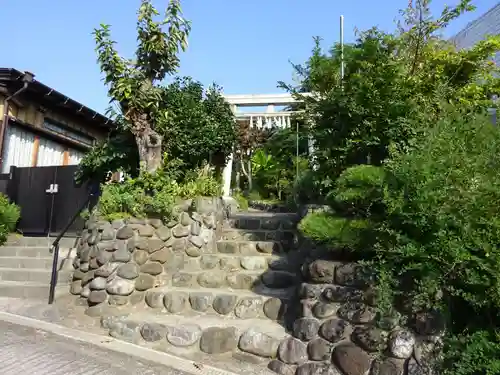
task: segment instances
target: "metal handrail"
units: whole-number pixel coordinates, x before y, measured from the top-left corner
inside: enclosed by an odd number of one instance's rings
[[[51,246],[50,251],[54,253],[53,258],[51,276],[50,286],[49,293],[48,304],[53,304],[55,297],[55,289],[57,284],[58,272],[59,248],[59,243],[62,238],[68,230],[72,225],[76,219],[81,213],[89,204],[92,198],[99,195],[99,187],[97,184],[97,190],[95,185],[93,186],[91,185],[89,196],[60,233],[54,241]]]

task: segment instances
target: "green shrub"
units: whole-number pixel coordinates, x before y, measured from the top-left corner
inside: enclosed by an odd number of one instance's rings
[[[249,206],[249,204],[248,199],[240,192],[238,192],[233,195],[234,199],[238,202],[240,210],[248,210]]]
[[[318,175],[315,171],[309,169],[300,174],[298,180],[294,182],[292,195],[296,199],[298,203],[304,204],[311,203],[319,204],[323,203],[324,199],[322,196],[321,185],[319,180]]]
[[[17,222],[20,217],[20,210],[18,206],[14,204],[9,202],[8,198],[4,195],[0,193],[0,244],[6,241],[7,235],[15,230]]]
[[[186,198],[192,198],[198,196],[221,196],[222,192],[222,186],[220,181],[214,176],[214,172],[208,164],[203,167],[195,169],[185,175],[183,181],[178,186],[179,192],[178,190],[179,197]]]
[[[447,369],[447,373],[455,375],[467,375],[476,374],[495,375],[500,374],[500,360],[499,356],[500,350],[500,341],[497,334],[482,330],[473,333],[449,339],[445,348],[445,352],[447,355],[444,365]]]
[[[263,201],[264,199],[258,191],[254,190],[253,190],[249,192],[248,196],[248,200],[251,201]]]
[[[4,195],[0,193],[0,224],[4,225],[9,232],[13,232],[15,230],[17,222],[20,217],[20,210],[18,206],[14,204],[9,202],[8,198]]]
[[[143,172],[136,178],[128,178],[122,183],[116,183],[105,185],[99,201],[98,210],[99,215],[109,220],[132,216],[137,217],[157,216],[168,219],[172,214],[172,210],[178,198],[187,199],[202,196],[221,196],[221,184],[214,176],[209,166],[205,166],[188,173],[181,177],[176,167],[169,170],[168,166],[152,174]]]
[[[384,168],[370,165],[359,165],[348,168],[338,177],[334,190],[328,196],[329,201],[335,206],[343,208],[344,212],[347,211],[366,217],[383,212],[383,207],[382,200],[386,183],[386,177]]]
[[[322,212],[309,213],[299,224],[299,230],[307,237],[319,243],[325,243],[333,247],[348,248],[352,249],[364,246],[365,239],[365,235],[371,224],[368,220],[362,219],[358,219],[344,218],[330,213]]]
[[[491,125],[490,118],[480,115],[465,115],[457,111],[443,113],[440,121],[427,123],[421,138],[411,152],[394,154],[385,165],[386,177],[383,200],[385,215],[371,216],[376,228],[374,249],[379,257],[371,266],[390,281],[387,285],[378,285],[381,295],[391,294],[392,298],[387,300],[394,304],[399,300],[411,301],[411,312],[435,307],[448,319],[443,365],[445,374],[498,374],[500,349],[500,320],[497,313],[500,308],[500,213],[500,129]]]
[[[422,280],[428,279],[447,295],[461,298],[473,307],[500,306],[500,250],[497,246],[500,242],[500,173],[500,130],[492,125],[486,116],[475,116],[467,117],[458,112],[446,113],[437,123],[431,124],[415,149],[411,153],[395,155],[386,167],[393,181],[384,198],[387,209],[384,234],[392,240],[389,244],[381,243],[384,259],[389,260],[397,270],[403,271],[409,268],[420,273]]]
[[[433,119],[419,125],[423,134],[410,152],[394,152],[382,167],[358,166],[346,170],[338,180],[332,196],[336,214],[316,213],[306,216],[298,226],[304,233],[315,240],[352,249],[362,256],[367,249],[376,259],[367,263],[378,276],[378,293],[381,297],[380,310],[387,311],[399,306],[409,313],[435,308],[448,320],[443,357],[443,373],[465,375],[480,374],[498,374],[500,347],[500,239],[500,129],[491,125],[489,117],[481,115],[467,115],[449,108],[436,123]],[[372,211],[373,203],[378,205],[376,215]]]

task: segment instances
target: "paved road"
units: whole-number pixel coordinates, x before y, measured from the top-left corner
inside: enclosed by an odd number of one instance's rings
[[[0,321],[0,375],[17,375],[21,374],[40,375],[156,375],[188,375],[187,373],[166,367],[145,362],[129,356],[58,336],[38,330]]]

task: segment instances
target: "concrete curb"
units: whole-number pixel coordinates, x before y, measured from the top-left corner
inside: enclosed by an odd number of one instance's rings
[[[198,375],[202,374],[205,375],[240,375],[238,374],[203,364],[203,369],[196,369],[195,362],[179,357],[115,339],[111,337],[105,337],[96,334],[80,331],[55,324],[27,317],[0,311],[0,320],[13,324],[30,327],[52,333],[59,336],[86,343],[117,352],[140,358],[140,359],[167,366],[176,370]]]

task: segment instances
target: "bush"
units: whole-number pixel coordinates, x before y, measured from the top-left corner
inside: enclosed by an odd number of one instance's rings
[[[321,212],[308,214],[299,224],[299,230],[307,237],[319,243],[324,243],[336,248],[348,248],[353,249],[353,247],[359,248],[364,246],[365,240],[365,235],[371,223],[367,220],[363,219],[349,219],[338,216],[331,213]]]
[[[299,204],[305,204],[309,203],[322,204],[324,200],[321,189],[321,185],[317,174],[312,170],[308,169],[300,175],[298,180],[294,183],[292,196],[293,195]]]
[[[348,169],[339,178],[335,191],[335,203],[351,204],[341,217],[333,219],[324,214],[308,217],[301,224],[301,228],[315,238],[346,245],[355,250],[366,250],[366,242],[360,242],[360,237],[372,242],[371,250],[376,253],[376,260],[369,266],[379,274],[378,292],[392,306],[404,306],[406,312],[411,313],[435,308],[448,318],[446,341],[443,364],[445,373],[456,374],[498,373],[500,348],[500,319],[497,312],[500,307],[500,215],[500,129],[491,125],[489,117],[480,115],[465,115],[457,111],[447,111],[437,123],[422,124],[422,136],[411,152],[393,154],[381,170],[377,167],[359,166]],[[366,210],[366,204],[371,200],[379,205],[376,214]],[[353,235],[350,223],[367,222],[365,227],[355,226],[360,231]],[[383,311],[391,306],[379,306]],[[349,209],[358,205],[360,209]]]
[[[244,210],[244,211],[248,210],[249,206],[249,203],[247,198],[240,192],[236,192],[233,196],[234,198],[237,202],[239,206],[240,210]]]
[[[335,187],[328,196],[329,202],[337,207],[341,208],[345,215],[348,212],[366,217],[383,213],[383,205],[382,200],[386,182],[386,178],[384,168],[370,165],[360,165],[346,169],[337,179]]]
[[[17,222],[20,217],[20,210],[18,206],[14,204],[9,202],[8,198],[4,195],[0,193],[0,243],[5,242],[8,234],[15,231]]]
[[[448,114],[435,124],[431,124],[415,149],[411,153],[395,155],[386,167],[392,182],[384,197],[387,213],[382,234],[392,242],[382,245],[384,259],[390,262],[397,270],[405,271],[410,268],[421,275],[421,279],[434,284],[433,289],[441,290],[449,297],[456,297],[476,308],[491,306],[500,307],[500,250],[497,246],[500,242],[500,214],[498,210],[500,203],[500,130],[492,125],[486,116],[465,116],[457,111]],[[432,300],[429,294],[425,300]]]
[[[102,217],[111,220],[130,216],[139,217],[155,216],[167,219],[172,215],[172,210],[178,198],[187,199],[202,196],[221,196],[221,184],[213,175],[212,169],[208,165],[181,176],[175,167],[169,170],[168,166],[152,174],[143,172],[136,178],[128,178],[122,183],[115,183],[104,186],[97,210]]]
[[[499,91],[498,67],[489,60],[500,49],[500,36],[487,37],[469,49],[458,49],[440,36],[443,28],[462,14],[473,9],[470,0],[461,0],[455,7],[446,7],[438,18],[433,18],[427,1],[410,1],[396,32],[388,34],[374,28],[362,33],[357,41],[346,49],[344,78],[339,80],[340,49],[336,45],[325,55],[318,42],[308,63],[295,69],[303,79],[297,87],[286,86],[298,99],[303,99],[304,116],[309,119],[316,147],[317,179],[327,196],[337,216],[316,215],[306,218],[301,226],[303,230],[318,239],[347,246],[357,253],[369,250],[376,260],[368,263],[377,274],[379,308],[385,311],[397,306],[410,315],[418,311],[434,309],[442,313],[447,320],[442,374],[499,374],[500,350],[500,215],[498,208],[500,201],[500,129],[492,126],[488,117],[481,115],[491,104],[491,96]],[[352,237],[350,224],[359,221],[368,224]],[[314,92],[319,94],[306,98],[302,92]]]
[[[189,77],[176,77],[173,82],[161,88],[161,105],[164,110],[159,112],[163,115],[156,119],[157,132],[163,136],[164,142],[163,149],[174,157],[183,160],[186,167],[192,169],[204,162],[208,162],[218,168],[222,168],[226,163],[227,156],[231,153],[236,137],[236,122],[229,104],[222,95],[220,87],[215,84],[205,89],[201,83]],[[162,114],[168,112],[168,116]]]

